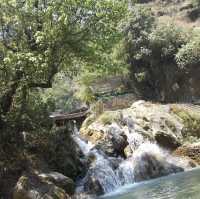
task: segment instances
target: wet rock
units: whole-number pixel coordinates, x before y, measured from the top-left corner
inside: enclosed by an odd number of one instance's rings
[[[96,148],[102,151],[109,156],[115,156],[115,157],[119,156],[124,157],[124,148],[128,145],[127,138],[123,131],[122,130],[118,125],[113,123],[113,124],[106,126],[106,128],[101,129],[102,126],[99,125],[95,130],[87,129],[89,130],[82,129],[81,132],[82,137],[86,138],[87,139],[94,144],[95,148]]]
[[[166,151],[165,151],[159,147],[157,146],[159,145],[148,143],[144,143],[146,144],[141,145],[138,149],[134,154],[133,159],[134,169],[134,176],[136,181],[141,181],[168,175],[172,173],[176,173],[179,172],[184,171],[184,167],[180,166],[179,161],[179,160],[172,156]]]
[[[100,195],[104,194],[103,188],[102,187],[100,183],[97,178],[95,178],[91,173],[91,176],[89,173],[90,177],[88,177],[84,187],[84,189],[87,193],[96,195]],[[92,171],[90,172],[92,173]]]
[[[155,139],[160,146],[167,149],[173,150],[180,146],[181,144],[179,140],[172,134],[169,134],[163,131],[157,131],[155,134]]]
[[[48,181],[46,181],[42,179],[38,176],[34,174],[24,174],[24,175],[20,177],[15,187],[13,195],[13,199],[36,199],[41,198],[41,199],[45,198],[52,199],[58,198],[59,199],[67,199],[71,198],[69,196],[63,189],[58,187],[54,184]]]
[[[138,181],[146,180],[155,178],[168,175],[172,173],[176,173],[179,172],[184,171],[184,169],[175,165],[172,164],[165,161],[159,160],[156,156],[152,154],[144,153],[140,158],[140,160],[136,161],[135,164],[134,170],[135,176],[135,180]]]
[[[118,164],[116,161],[112,160],[105,158],[102,155],[98,154],[97,155],[97,159],[93,162],[88,171],[87,174],[83,180],[83,182],[84,192],[88,194],[102,195],[102,194],[110,192],[119,187],[120,183],[117,177],[115,172],[114,171],[116,166],[117,168]]]
[[[112,168],[114,169],[112,170],[115,170],[119,167],[120,163],[125,159],[119,158],[109,157],[108,159]]]

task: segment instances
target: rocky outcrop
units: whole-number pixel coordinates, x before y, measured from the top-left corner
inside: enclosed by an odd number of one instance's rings
[[[24,174],[24,175],[20,177],[15,187],[13,195],[13,199],[29,199],[46,198],[53,199],[57,198],[62,199],[68,199],[70,198],[68,194],[65,191],[65,190],[57,186],[53,183],[50,181],[44,179],[35,174]]]
[[[194,161],[190,161],[192,162],[190,163],[195,165],[195,163],[196,163],[200,164],[200,142],[196,143],[190,144],[186,144],[182,146],[177,149],[175,149],[177,150],[173,153],[179,156],[182,156],[190,158],[190,159]]]
[[[101,124],[97,124],[97,126],[94,126],[94,128],[89,129],[81,130],[82,133],[81,136],[90,141],[94,144],[97,149],[100,149],[108,155],[114,157],[112,156],[117,156],[119,155],[124,156],[124,149],[128,144],[126,135],[124,133],[118,125],[112,124],[108,126],[107,125],[105,129]],[[96,125],[96,122],[95,124],[92,125]]]
[[[198,165],[189,158],[179,156],[180,154],[172,153],[176,150],[177,152],[190,136],[198,137],[199,124],[197,125],[199,120],[195,112],[195,117],[184,106],[172,104],[158,104],[142,101],[136,101],[130,108],[113,111],[106,111],[98,115],[91,115],[83,124],[79,134],[76,135],[78,145],[82,146],[81,148],[87,159],[88,170],[81,182],[82,192],[94,195],[101,195],[113,191],[123,185],[159,177],[175,173],[184,171]]]
[[[43,180],[52,182],[53,183],[57,186],[61,188],[67,192],[65,193],[68,193],[70,195],[74,194],[75,190],[75,184],[72,179],[71,179],[68,177],[63,175],[63,174],[56,172],[51,172],[47,173],[40,173],[38,176],[42,178]]]
[[[128,156],[142,143],[147,142],[158,143],[162,147],[168,150],[173,150],[180,146],[183,142],[183,136],[182,132],[184,128],[184,121],[171,111],[171,105],[167,105],[155,104],[149,102],[141,101],[136,101],[131,107],[127,109],[123,109],[119,111],[107,111],[98,117],[87,126],[83,124],[83,126],[80,131],[83,138],[88,140],[94,144],[94,146],[103,151],[110,156]]]

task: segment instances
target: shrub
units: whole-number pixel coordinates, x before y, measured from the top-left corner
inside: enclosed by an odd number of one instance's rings
[[[120,121],[121,114],[119,113],[121,112],[113,111],[107,111],[105,112],[100,116],[98,120],[103,124],[105,125],[110,124],[115,121],[118,122],[116,121]]]
[[[200,30],[196,29],[198,30],[194,31],[192,37],[191,35],[191,40],[180,49],[176,55],[176,59],[177,63],[180,68],[188,70],[192,67],[195,66],[199,66],[200,64]]]
[[[191,136],[195,137],[200,138],[200,117],[196,114],[191,111],[186,110],[182,108],[174,107],[172,108],[172,112],[178,116],[178,117],[182,119],[184,126],[183,132],[182,132],[184,137],[186,138]]]
[[[193,3],[194,7],[200,8],[200,0],[193,0]]]
[[[151,11],[151,9],[141,5],[137,4],[136,4],[131,11],[129,16],[126,20],[123,25],[124,40],[125,50],[128,55],[128,61],[134,64],[139,60],[143,59],[144,58],[149,55],[149,51],[148,46],[149,43],[148,36],[152,29],[153,28],[155,19]]]
[[[167,60],[173,62],[173,60],[179,48],[185,43],[185,39],[184,34],[182,29],[178,27],[174,24],[157,24],[156,28],[155,28],[149,36],[150,46],[150,48],[152,52],[152,59],[158,59],[158,61],[162,61],[163,63],[163,59],[167,61]]]

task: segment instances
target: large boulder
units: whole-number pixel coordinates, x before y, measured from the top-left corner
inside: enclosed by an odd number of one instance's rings
[[[184,171],[184,169],[166,161],[163,159],[161,159],[154,154],[148,153],[147,152],[141,155],[139,159],[135,161],[134,172],[135,175],[134,176],[136,181],[141,181],[155,178],[168,175],[172,173],[176,173],[179,172]]]
[[[134,174],[135,181],[139,181],[146,180],[163,176],[170,175],[168,174],[184,171],[184,167],[182,163],[180,165],[179,163],[179,159],[171,156],[171,155],[159,147],[155,144],[147,143],[149,144],[144,144],[140,146],[133,156]]]
[[[124,148],[128,145],[127,138],[123,131],[118,124],[114,123],[107,125],[104,127],[103,125],[99,124],[91,129],[81,129],[81,136],[88,140],[94,144],[95,148],[99,149],[109,156],[120,156],[124,157]]]
[[[119,187],[120,184],[118,184],[119,182],[115,172],[115,169],[117,169],[119,165],[122,160],[119,158],[108,158],[108,159],[99,154],[98,154],[95,161],[91,164],[85,177],[83,180],[84,193],[85,192],[89,194],[101,195],[112,191],[118,187]]]
[[[47,173],[40,173],[38,176],[47,181],[49,181],[53,183],[57,186],[63,189],[70,195],[74,194],[75,190],[75,184],[72,179],[71,179],[68,177],[63,175],[63,174],[56,172],[51,172]]]
[[[57,186],[53,183],[49,181],[43,179],[38,176],[39,175],[33,174],[24,174],[24,175],[20,177],[14,189],[13,198],[14,199],[36,199],[41,198],[41,199],[45,198],[52,199],[58,198],[59,199],[68,199],[70,198],[68,194],[61,188]]]
[[[164,148],[173,150],[177,148],[181,145],[181,143],[177,138],[177,137],[172,134],[167,133],[164,131],[157,131],[155,134],[155,139],[159,145],[163,147]]]

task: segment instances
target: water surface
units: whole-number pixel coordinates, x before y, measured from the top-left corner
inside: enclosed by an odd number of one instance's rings
[[[160,178],[135,184],[125,186],[112,193],[111,193],[100,198],[107,199],[200,199],[200,168],[193,170],[176,174],[165,177]]]

